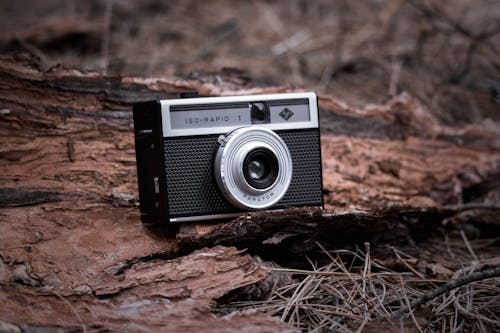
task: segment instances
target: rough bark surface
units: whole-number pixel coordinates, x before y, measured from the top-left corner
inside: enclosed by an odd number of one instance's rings
[[[197,330],[219,332],[294,331],[275,320],[256,313],[235,313],[228,316],[217,316],[210,311],[217,300],[251,286],[269,286],[269,271],[261,261],[240,251],[246,247],[252,250],[280,248],[297,253],[309,251],[317,240],[327,247],[351,245],[366,241],[376,244],[396,244],[407,248],[439,226],[472,221],[497,226],[494,217],[498,209],[498,182],[500,171],[500,132],[496,123],[457,130],[442,126],[411,97],[403,93],[385,104],[356,109],[330,97],[320,96],[324,185],[326,211],[292,209],[278,213],[257,213],[224,223],[208,224],[186,224],[173,228],[147,228],[141,225],[138,208],[131,103],[142,100],[170,97],[181,91],[197,90],[204,95],[286,92],[288,88],[254,86],[236,73],[198,77],[189,81],[158,78],[109,77],[57,68],[42,72],[34,59],[28,57],[4,58],[0,62],[0,298],[0,325],[32,332],[44,327],[66,331],[96,331],[109,329],[122,331]]]

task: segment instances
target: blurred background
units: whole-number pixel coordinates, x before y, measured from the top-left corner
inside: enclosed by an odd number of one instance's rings
[[[57,64],[86,71],[99,71],[110,75],[159,76],[192,78],[204,73],[225,73],[262,85],[281,85],[315,91],[336,97],[356,106],[383,102],[403,91],[415,96],[445,124],[456,125],[500,120],[500,2],[496,0],[455,0],[451,1],[397,0],[335,1],[330,0],[248,1],[218,0],[209,1],[109,0],[70,1],[54,0],[37,1],[31,0],[2,1],[0,5],[0,52],[5,55],[29,52],[37,56],[42,70],[48,70]]]

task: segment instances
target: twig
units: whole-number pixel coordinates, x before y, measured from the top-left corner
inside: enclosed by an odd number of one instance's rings
[[[40,69],[44,72],[48,70],[53,66],[53,62],[47,54],[41,50],[35,45],[34,44],[24,40],[18,40],[19,44],[30,53],[39,58],[40,62]]]
[[[463,239],[466,246],[473,259],[474,259],[477,263],[478,259],[469,242],[466,235],[465,234],[463,230],[460,230],[460,232],[462,239]]]
[[[391,247],[393,251],[396,256],[404,266],[405,266],[413,273],[417,276],[422,279],[425,279],[425,277],[420,273],[408,264],[405,259],[402,258],[399,253],[400,251],[394,247]]]
[[[500,321],[488,318],[478,313],[475,313],[471,314],[470,311],[466,310],[458,301],[458,299],[454,299],[454,304],[460,314],[467,317],[471,318],[475,320],[480,320],[485,322],[491,325],[493,325],[497,327],[500,327]]]
[[[299,46],[304,42],[310,39],[311,35],[309,31],[305,30],[302,30],[298,32],[274,45],[271,50],[275,56],[280,56]]]
[[[101,47],[101,56],[102,68],[105,74],[107,74],[109,62],[109,52],[110,40],[111,30],[112,14],[113,10],[114,0],[108,0],[105,2],[104,17],[104,23],[103,27],[104,27],[102,42]]]
[[[338,71],[342,66],[342,54],[345,42],[345,36],[347,32],[347,23],[346,18],[348,14],[349,9],[348,2],[340,2],[340,7],[339,13],[343,13],[338,16],[338,30],[335,35],[334,46],[335,47],[333,51],[331,61],[327,63],[320,78],[319,84],[321,88],[321,90],[325,90],[329,85],[333,77]]]
[[[466,204],[449,205],[443,206],[444,209],[459,210],[482,209],[493,210],[500,210],[500,205],[494,204],[474,203],[464,203]]]
[[[81,318],[74,307],[73,306],[73,305],[59,294],[53,290],[50,291],[57,297],[63,301],[70,309],[75,315],[80,323],[81,327],[83,332],[86,333],[86,328]]]
[[[391,72],[389,89],[389,93],[391,96],[395,96],[397,94],[398,90],[398,84],[402,67],[403,62],[400,60],[393,60],[391,66]]]
[[[412,308],[409,306],[411,305],[409,301],[408,297],[405,291],[406,287],[405,288],[404,282],[401,276],[399,277],[401,286],[401,291],[403,295],[403,298],[409,309],[409,313],[417,329],[420,333],[423,333],[422,329],[419,324],[415,316],[414,315]]]
[[[443,236],[445,237],[445,242],[447,251],[451,259],[452,258],[454,261],[456,257],[455,256],[451,248],[449,243],[449,239],[448,235]]]
[[[180,62],[183,64],[189,64],[209,54],[222,42],[235,34],[239,29],[239,25],[237,20],[230,19],[219,26],[216,32],[204,43],[191,55],[186,57],[185,59]]]
[[[393,314],[393,318],[401,317],[405,313],[430,301],[439,296],[464,285],[474,282],[479,281],[490,278],[496,277],[500,277],[500,267],[495,267],[495,268],[473,273],[451,281],[440,286],[433,291],[425,294],[419,298],[411,302],[409,306],[400,309]]]

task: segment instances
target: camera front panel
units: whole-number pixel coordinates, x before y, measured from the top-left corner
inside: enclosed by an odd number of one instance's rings
[[[218,188],[214,175],[214,158],[219,145],[218,139],[219,134],[205,136],[164,138],[165,169],[166,173],[166,186],[168,194],[168,203],[170,219],[181,221],[183,217],[216,215],[222,217],[226,215],[246,211],[231,205]],[[322,206],[322,192],[321,159],[318,129],[305,129],[301,130],[275,131],[288,146],[293,164],[292,178],[285,196],[270,209],[277,209],[298,206]]]

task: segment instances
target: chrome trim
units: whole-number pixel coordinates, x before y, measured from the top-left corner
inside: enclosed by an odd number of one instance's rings
[[[211,97],[188,98],[182,99],[169,99],[160,101],[161,109],[163,137],[190,136],[195,135],[224,134],[243,126],[237,125],[214,127],[199,128],[179,129],[172,129],[170,117],[170,105],[189,105],[219,103],[244,102],[261,101],[268,101],[288,99],[309,99],[309,121],[294,122],[286,123],[280,123],[260,124],[257,125],[272,130],[281,130],[296,129],[317,128],[319,125],[318,116],[317,95],[313,92],[305,92],[301,93],[289,93],[271,94],[251,95],[233,96]]]
[[[186,217],[170,218],[170,222],[174,223],[183,222],[197,222],[206,220],[210,220],[221,219],[231,217],[236,217],[243,216],[247,214],[246,212],[242,212],[240,213],[234,213],[220,214],[210,215],[190,216]]]
[[[218,149],[215,160],[214,167],[214,175],[219,188],[227,200],[235,206],[242,209],[260,210],[268,208],[276,204],[286,193],[289,187],[291,181],[293,170],[293,165],[290,153],[286,144],[277,134],[270,130],[259,126],[246,126],[238,129],[232,132],[226,137],[218,138],[222,143]],[[271,151],[276,157],[279,165],[279,169],[277,177],[274,183],[267,188],[263,189],[257,189],[248,184],[243,174],[243,162],[248,153],[252,150],[259,147],[264,147]]]
[[[207,220],[212,220],[228,218],[233,217],[241,217],[246,216],[251,219],[251,213],[270,212],[277,213],[285,210],[284,208],[275,209],[263,210],[251,212],[229,213],[224,214],[204,215],[173,218],[171,218],[168,220],[173,223],[188,222],[199,222]],[[304,206],[304,208],[308,208],[324,210],[324,206]],[[296,208],[301,208],[299,207],[293,207]]]

